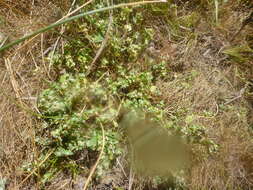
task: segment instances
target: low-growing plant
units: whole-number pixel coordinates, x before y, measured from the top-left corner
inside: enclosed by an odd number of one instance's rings
[[[102,133],[100,125],[104,125],[105,131],[105,149],[103,158],[98,175],[101,175],[103,170],[109,169],[111,163],[121,152],[120,142],[122,133],[113,131],[117,118],[118,113],[117,109],[113,103],[113,100],[106,89],[96,82],[88,82],[84,75],[80,74],[74,76],[70,74],[65,74],[60,77],[59,81],[50,85],[50,87],[42,92],[39,98],[38,107],[43,115],[47,116],[43,126],[38,133],[37,143],[46,151],[47,150],[54,149],[52,157],[54,160],[54,165],[49,165],[51,158],[45,163],[49,163],[45,167],[50,171],[56,167],[58,169],[64,169],[69,167],[68,162],[72,159],[72,168],[78,168],[78,162],[80,162],[79,154],[85,149],[92,152],[99,152],[101,148],[102,138]],[[85,162],[84,158],[80,159]]]
[[[128,110],[140,110],[151,115],[153,120],[160,124],[167,132],[175,133],[191,144],[197,144],[208,148],[214,145],[205,135],[205,128],[191,123],[184,126],[173,120],[177,119],[182,120],[182,115],[173,114],[169,116],[166,112],[166,107],[161,97],[161,93],[156,86],[156,81],[168,79],[170,74],[169,61],[162,58],[157,61],[147,62],[140,59],[145,53],[146,48],[150,45],[155,34],[154,29],[148,25],[145,10],[164,13],[167,7],[156,8],[148,6],[134,9],[126,8],[113,11],[113,26],[110,32],[112,36],[107,43],[105,48],[93,68],[90,65],[105,36],[109,22],[107,14],[103,13],[85,17],[79,22],[70,23],[66,26],[68,37],[64,46],[64,53],[57,52],[49,56],[56,72],[59,74],[59,78],[40,94],[38,100],[38,107],[43,117],[43,125],[37,132],[36,142],[42,151],[39,161],[43,160],[51,152],[49,158],[39,166],[39,180],[43,182],[49,182],[60,170],[75,175],[84,170],[84,166],[91,167],[103,144],[103,132],[100,127],[102,124],[105,132],[105,146],[102,159],[96,171],[96,177],[100,177],[106,174],[112,167],[116,158],[122,155],[126,140],[120,121],[121,108]],[[179,18],[176,23],[177,30],[180,30],[180,24],[190,28],[197,23],[198,15],[194,13],[188,16]],[[104,7],[106,3],[99,1],[87,7],[94,9]],[[25,168],[38,167],[35,162]],[[146,65],[144,70],[136,66],[141,64]],[[186,22],[191,19],[191,23]],[[92,69],[96,69],[87,74]],[[177,36],[173,37],[178,40]]]
[[[253,59],[253,50],[249,47],[246,45],[242,46],[238,46],[229,48],[225,50],[224,51],[225,54],[229,56],[232,60],[238,63],[244,63],[249,61]]]

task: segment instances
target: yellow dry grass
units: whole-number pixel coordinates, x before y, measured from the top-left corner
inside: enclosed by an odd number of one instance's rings
[[[251,60],[248,67],[243,66],[232,61],[227,60],[219,51],[221,47],[231,46],[244,43],[245,35],[252,30],[249,28],[245,29],[237,38],[235,43],[230,41],[233,32],[240,27],[239,16],[230,13],[230,15],[224,14],[221,18],[219,26],[211,26],[206,23],[200,23],[197,29],[199,39],[192,41],[193,46],[190,48],[183,47],[184,44],[167,47],[165,51],[160,51],[164,56],[169,54],[172,65],[172,70],[180,66],[180,70],[175,70],[174,76],[170,76],[175,79],[168,82],[160,81],[157,85],[162,92],[161,94],[167,105],[168,113],[173,113],[177,110],[183,110],[186,112],[180,113],[182,117],[187,116],[187,114],[193,115],[194,123],[205,126],[207,130],[207,136],[219,145],[219,151],[212,156],[201,153],[201,150],[197,150],[197,155],[194,159],[188,175],[188,181],[190,189],[196,190],[245,189],[253,189],[253,150],[252,129],[249,127],[253,125],[252,89],[246,81],[252,80],[253,66]],[[181,55],[181,64],[178,60],[177,54]],[[226,11],[231,11],[231,6],[226,9]],[[172,49],[176,47],[176,51]]]
[[[35,129],[40,125],[31,115],[20,108],[20,105],[28,107],[33,110],[37,111],[36,104],[36,98],[38,93],[43,88],[44,80],[50,77],[49,71],[49,67],[42,58],[42,53],[55,42],[55,37],[49,33],[37,37],[24,45],[20,45],[13,48],[1,55],[0,62],[0,87],[1,91],[0,98],[0,137],[1,141],[0,146],[0,179],[4,178],[7,179],[8,189],[22,189],[36,187],[29,178],[20,187],[20,184],[28,174],[21,171],[22,165],[31,161],[35,162],[40,152],[36,149],[35,142]],[[30,32],[55,21],[61,18],[60,10],[65,11],[69,6],[71,2],[67,0],[63,0],[58,2],[48,0],[36,1],[28,1],[24,0],[18,1],[0,0],[0,32],[12,40],[25,35]],[[61,8],[55,4],[57,3],[62,6]]]
[[[192,190],[201,189],[205,190],[210,189],[253,189],[253,149],[252,134],[247,127],[252,124],[252,105],[247,101],[253,99],[249,94],[246,98],[242,92],[245,86],[238,74],[238,65],[228,63],[223,61],[223,57],[217,52],[213,53],[213,48],[218,48],[230,43],[228,38],[239,26],[239,18],[233,15],[225,20],[226,14],[223,15],[220,27],[207,27],[204,22],[199,25],[198,32],[202,39],[202,43],[193,40],[194,48],[188,47],[184,44],[172,44],[165,39],[160,53],[177,62],[173,62],[174,81],[168,82],[160,81],[157,85],[161,90],[169,112],[183,108],[190,110],[195,117],[195,122],[205,126],[208,130],[207,135],[220,145],[218,153],[212,156],[198,158],[198,163],[192,166],[189,176],[189,184]],[[20,188],[20,184],[28,174],[24,173],[19,169],[25,162],[36,161],[39,152],[35,145],[35,129],[40,126],[34,118],[16,105],[25,105],[36,111],[36,96],[44,86],[43,79],[54,77],[49,71],[49,65],[45,63],[41,53],[54,44],[56,38],[50,33],[40,36],[26,44],[26,46],[20,45],[7,52],[0,59],[0,90],[6,95],[0,94],[0,178],[4,177],[8,179],[9,189],[30,189],[39,187],[29,178]],[[0,32],[8,35],[11,40],[24,35],[47,24],[55,21],[61,17],[59,10],[67,10],[71,3],[67,0],[52,1],[48,0],[34,1],[20,0],[22,1],[0,0],[0,13],[1,19]],[[194,79],[188,84],[184,82],[187,75],[191,75],[196,72]],[[56,187],[66,187],[69,181],[62,179]],[[245,71],[245,77],[251,78],[253,67]],[[218,106],[223,102],[227,106],[224,111]],[[202,116],[205,111],[212,113],[210,117]],[[235,42],[244,38],[243,32]]]

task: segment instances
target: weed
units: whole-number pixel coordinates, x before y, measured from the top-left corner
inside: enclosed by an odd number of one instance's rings
[[[247,46],[236,46],[238,47],[234,47],[224,50],[224,53],[228,55],[236,62],[240,63],[244,63],[249,61],[252,60],[253,50]]]
[[[113,104],[113,101],[106,89],[96,82],[88,82],[82,74],[74,76],[70,74],[65,74],[60,77],[59,81],[52,84],[50,88],[41,93],[38,103],[38,107],[44,115],[52,117],[45,121],[43,128],[41,128],[38,136],[37,143],[46,150],[49,149],[54,149],[54,153],[52,157],[54,164],[50,166],[51,158],[44,167],[50,171],[56,169],[67,169],[76,170],[73,168],[78,168],[78,163],[74,157],[78,155],[82,150],[86,149],[92,152],[99,152],[102,141],[102,134],[100,128],[98,127],[100,123],[106,127],[106,141],[104,158],[97,175],[102,174],[102,171],[109,169],[111,163],[121,152],[120,143],[121,135],[111,130],[115,128],[115,124],[117,117],[117,111]],[[73,160],[71,165],[68,165],[70,160]],[[68,162],[65,158],[70,159]]]
[[[166,79],[170,73],[169,62],[162,59],[158,62],[151,62],[144,58],[144,63],[140,63],[140,59],[151,42],[154,35],[154,28],[145,26],[145,9],[141,8],[136,9],[124,8],[113,12],[113,37],[109,41],[105,50],[96,64],[96,70],[88,76],[84,73],[88,71],[93,58],[104,38],[108,23],[105,13],[85,17],[83,21],[68,24],[69,39],[65,45],[63,54],[57,53],[53,55],[52,62],[56,71],[67,73],[60,76],[57,82],[50,84],[48,89],[44,90],[39,96],[38,107],[42,114],[46,116],[43,127],[37,132],[37,144],[44,150],[44,154],[49,150],[54,150],[52,155],[41,168],[42,181],[47,183],[59,171],[72,171],[72,176],[82,170],[81,162],[90,167],[91,163],[87,161],[86,157],[90,157],[100,151],[102,140],[102,132],[99,125],[104,125],[106,140],[105,149],[101,163],[97,169],[96,176],[101,177],[111,168],[116,158],[122,155],[122,148],[125,144],[126,138],[123,133],[120,122],[120,105],[128,110],[139,110],[144,111],[165,130],[182,137],[183,141],[192,144],[199,144],[207,147],[210,153],[216,145],[205,137],[205,127],[193,124],[187,117],[187,125],[183,126],[176,121],[182,115],[172,117],[170,123],[166,116],[165,105],[160,97],[161,93],[156,86],[156,81]],[[197,24],[198,14],[192,13],[191,15],[179,18],[175,23],[176,32],[185,31],[175,34],[175,38],[186,33],[191,34],[188,30]],[[156,8],[149,5],[146,9],[156,12],[164,12],[164,7]],[[128,118],[128,122],[141,121],[141,117]],[[104,3],[97,3],[91,8],[98,8],[105,6]],[[146,69],[137,68],[135,64],[146,64]],[[84,150],[89,151],[85,158],[81,154]],[[84,33],[85,35],[77,37],[76,33]],[[186,31],[180,29],[180,26],[187,27]]]

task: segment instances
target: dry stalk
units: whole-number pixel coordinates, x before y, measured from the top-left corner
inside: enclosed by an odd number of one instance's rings
[[[105,133],[103,125],[100,123],[100,124],[102,131],[103,136],[102,147],[98,158],[91,171],[84,186],[83,190],[87,190],[89,184],[92,178],[92,176],[93,176],[98,165],[100,160],[101,160],[104,150],[105,144]]]

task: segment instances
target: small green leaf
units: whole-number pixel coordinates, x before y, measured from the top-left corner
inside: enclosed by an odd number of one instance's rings
[[[73,152],[69,150],[65,149],[61,147],[60,147],[53,153],[58,157],[69,156],[73,155]]]

